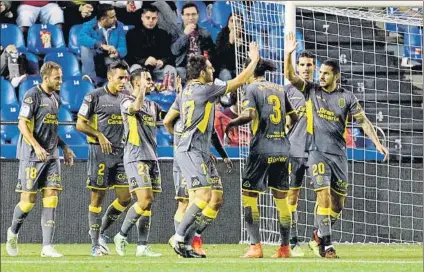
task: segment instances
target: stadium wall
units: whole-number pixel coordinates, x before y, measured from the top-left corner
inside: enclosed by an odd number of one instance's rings
[[[343,242],[392,242],[398,240],[419,242],[423,241],[423,199],[413,192],[423,192],[422,182],[415,182],[423,179],[423,171],[391,166],[383,164],[366,164],[362,163],[349,164],[349,179],[354,182],[354,186],[350,186],[346,208],[341,223],[336,224],[333,233],[333,240]],[[73,168],[62,166],[63,185],[64,189],[60,196],[57,218],[57,227],[54,239],[56,243],[89,243],[87,210],[89,202],[89,191],[85,188],[86,172],[86,161],[78,160]],[[237,161],[235,161],[236,170],[227,175],[225,166],[221,161],[218,165],[218,171],[222,174],[224,189],[224,204],[216,220],[204,235],[206,243],[218,243],[232,244],[239,243],[241,239],[240,208],[240,180]],[[174,233],[173,216],[176,206],[172,176],[172,160],[160,160],[163,191],[153,205],[152,220],[152,227],[150,235],[150,243],[166,243],[170,236]],[[18,167],[18,160],[1,160],[1,243],[5,242],[7,229],[10,225],[13,213],[13,209],[19,199],[19,194],[14,192],[17,179]],[[20,233],[20,241],[24,243],[41,243],[41,237],[40,216],[41,208],[39,196],[36,206],[27,218]],[[299,233],[308,237],[312,230],[311,228],[314,194],[312,190],[302,191],[302,200],[299,204]],[[112,236],[117,233],[124,217],[122,216],[105,234]],[[103,212],[115,197],[112,190],[107,195],[103,208]],[[136,239],[136,230],[132,229],[129,240],[134,243]],[[371,180],[364,178],[369,175],[376,177]],[[310,227],[305,227],[306,221]],[[402,176],[402,182],[398,181]]]

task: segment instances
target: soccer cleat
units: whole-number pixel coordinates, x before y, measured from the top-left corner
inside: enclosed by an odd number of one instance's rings
[[[290,258],[291,256],[291,252],[290,245],[284,245],[286,246],[281,245],[278,249],[277,252],[272,255],[271,258]]]
[[[206,255],[202,254],[198,254],[197,252],[192,249],[191,250],[187,250],[186,253],[186,258],[206,258]]]
[[[322,257],[327,258],[339,258],[336,254],[336,249],[335,251],[334,247],[329,247],[328,249],[323,252]]]
[[[63,257],[63,254],[60,253],[56,251],[52,245],[46,245],[48,246],[43,246],[41,253],[41,257],[49,257],[56,258]]]
[[[298,244],[293,245],[291,249],[291,256],[294,257],[303,257],[305,255],[301,247],[300,248],[300,244],[296,243]]]
[[[252,245],[248,248],[246,253],[240,258],[263,258],[263,251],[261,243],[257,243],[257,244]]]
[[[100,248],[103,254],[105,255],[109,255],[110,253],[110,251],[107,245],[107,240],[110,238],[104,234],[100,234],[99,241]]]
[[[104,254],[102,249],[101,246],[93,246],[91,250],[91,256],[96,257],[104,256],[106,254]]]
[[[321,254],[321,250],[320,243],[321,245],[321,240],[318,236],[318,231],[316,228],[313,233],[313,237],[311,240],[308,244],[309,248],[313,251],[314,255],[318,257],[322,257]]]
[[[193,242],[192,243],[192,247],[195,252],[200,255],[202,255],[206,257],[206,253],[203,247],[203,242],[201,237],[199,236],[194,236]]]
[[[126,254],[126,247],[128,244],[127,238],[123,236],[119,233],[114,236],[115,250],[119,256],[125,256]]]
[[[18,248],[17,244],[18,238],[18,234],[16,234],[12,233],[11,229],[9,228],[7,231],[6,252],[7,250],[8,255],[13,257],[18,255]]]
[[[173,249],[176,243],[175,239],[174,238],[174,234],[173,237],[172,235],[168,241],[168,243]]]
[[[187,258],[187,253],[186,246],[184,241],[180,242],[181,241],[175,241],[175,244],[173,248],[176,253],[180,256],[184,258]]]
[[[162,256],[162,254],[157,252],[152,251],[150,247],[151,246],[137,246],[136,255],[138,257],[158,257]]]

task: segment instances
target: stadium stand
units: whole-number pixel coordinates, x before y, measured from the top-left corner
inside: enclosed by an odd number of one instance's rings
[[[67,78],[79,76],[81,75],[81,72],[78,60],[72,53],[68,52],[51,52],[46,55],[43,62],[52,61],[60,65],[62,69],[63,77],[66,81]]]
[[[27,40],[28,50],[29,51],[38,55],[43,55],[47,54],[51,52],[62,52],[67,50],[63,34],[61,30],[58,26],[54,25],[46,24],[35,24],[30,27],[28,32],[28,36]]]
[[[11,24],[1,24],[1,30],[0,35],[1,37],[0,42],[1,46],[5,48],[6,46],[10,44],[14,44],[18,50],[23,51],[27,50],[26,49],[25,42],[23,34],[17,25]]]
[[[75,113],[79,110],[85,95],[90,91],[94,89],[94,87],[88,80],[84,80],[80,77],[73,77],[64,81],[61,87],[60,94],[62,101],[63,105]]]

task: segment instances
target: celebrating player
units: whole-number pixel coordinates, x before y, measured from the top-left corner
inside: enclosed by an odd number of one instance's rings
[[[213,130],[214,112],[214,105],[218,98],[229,92],[233,92],[245,82],[252,75],[257,63],[259,60],[259,54],[257,45],[253,41],[250,45],[249,55],[252,60],[251,64],[240,74],[235,79],[225,82],[218,80],[212,83],[214,70],[211,63],[203,56],[193,56],[189,58],[187,69],[187,79],[189,82],[186,87],[182,92],[180,110],[183,129],[179,144],[176,150],[176,157],[184,178],[187,182],[188,189],[194,191],[192,204],[187,209],[177,229],[175,236],[176,244],[174,248],[175,252],[184,257],[193,257],[187,254],[185,237],[187,230],[195,222],[209,223],[216,218],[218,211],[207,205],[211,199],[211,186],[207,166],[209,159],[209,150],[211,143],[211,134]]]
[[[89,145],[87,188],[91,189],[91,200],[89,208],[89,222],[92,245],[91,256],[100,256],[110,253],[106,243],[106,238],[103,233],[119,216],[126,208],[132,199],[128,189],[128,183],[123,164],[123,141],[122,143],[124,128],[120,108],[120,103],[124,95],[119,93],[123,91],[128,80],[128,65],[123,61],[118,61],[109,65],[107,74],[108,80],[107,84],[103,87],[93,90],[86,95],[78,113],[77,129],[86,134]],[[102,210],[101,206],[107,189],[113,188],[118,198],[109,206],[102,219],[99,216]]]
[[[154,86],[150,73],[141,69],[137,69],[131,73],[131,82],[133,89],[131,95],[123,99],[121,103],[121,110],[125,131],[124,167],[127,175],[131,193],[135,193],[137,197],[137,202],[133,204],[128,211],[123,223],[120,231],[114,238],[115,246],[117,253],[121,256],[126,255],[127,236],[130,230],[137,221],[138,223],[139,237],[137,245],[136,256],[158,257],[163,254],[153,252],[147,245],[150,230],[151,214],[151,208],[154,197],[154,194],[161,192],[161,179],[157,153],[156,132],[156,124],[161,118],[162,109],[157,103],[145,99],[145,94],[149,92]]]
[[[336,251],[331,242],[331,225],[338,219],[343,208],[348,186],[347,179],[347,173],[348,169],[344,134],[346,127],[348,115],[352,114],[365,133],[372,141],[379,152],[385,155],[384,160],[388,158],[388,150],[380,142],[373,126],[366,116],[356,97],[350,92],[338,86],[338,81],[340,77],[340,66],[336,61],[327,60],[320,66],[320,83],[316,84],[303,79],[296,74],[292,65],[291,55],[297,45],[294,33],[288,33],[285,40],[284,74],[294,87],[303,92],[306,102],[307,129],[308,137],[307,141],[309,153],[308,162],[308,172],[312,178],[317,196],[317,202],[315,212],[315,219],[319,229],[314,232],[314,237],[319,246],[320,256],[327,258],[337,258]]]
[[[266,71],[273,72],[277,70],[275,64],[271,61],[261,59],[254,72],[254,76],[250,79],[242,102],[243,110],[239,117],[230,121],[226,129],[226,135],[233,127],[252,122],[251,129],[254,136],[250,143],[249,154],[242,178],[242,203],[244,211],[244,216],[251,245],[242,257],[247,258],[263,258],[263,252],[259,229],[260,216],[258,206],[259,193],[264,192],[268,187],[271,189],[276,207],[279,213],[279,220],[281,240],[281,245],[272,258],[286,258],[291,257],[289,241],[291,218],[287,196],[289,188],[288,159],[290,148],[290,143],[285,131],[285,117],[288,112],[292,112],[292,107],[289,102],[287,94],[282,86],[266,81],[264,76]],[[296,120],[296,116],[293,110],[292,118]]]
[[[45,62],[41,68],[42,83],[32,88],[25,93],[20,111],[18,128],[21,134],[19,140],[17,155],[20,161],[16,191],[20,193],[20,201],[15,207],[11,226],[7,231],[6,252],[11,256],[18,256],[18,250],[17,243],[19,231],[25,219],[34,206],[38,191],[42,191],[42,198],[43,207],[41,219],[43,242],[41,257],[63,257],[61,253],[57,252],[52,245],[52,241],[56,223],[56,210],[58,203],[58,191],[62,190],[62,183],[59,155],[57,147],[62,149],[66,165],[72,166],[75,155],[71,149],[61,140],[57,133],[58,129],[58,110],[61,104],[59,96],[56,92],[60,89],[62,82],[62,71],[60,66],[53,62]]]

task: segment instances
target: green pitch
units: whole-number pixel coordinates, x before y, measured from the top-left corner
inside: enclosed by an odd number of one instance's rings
[[[413,272],[423,271],[423,245],[335,245],[340,259],[334,260],[327,260],[314,257],[305,244],[301,246],[307,254],[302,258],[280,259],[270,259],[277,246],[264,246],[264,259],[239,259],[247,245],[205,245],[208,256],[206,259],[186,259],[178,258],[171,248],[167,245],[152,245],[153,250],[165,254],[160,258],[149,258],[135,257],[135,245],[129,245],[126,257],[120,257],[114,251],[114,245],[110,244],[112,255],[101,257],[89,257],[90,245],[72,244],[62,244],[55,246],[65,257],[56,259],[39,257],[41,245],[27,244],[19,245],[20,257],[7,257],[4,244],[1,244],[1,271],[41,271],[45,272],[52,271],[58,272],[73,271],[182,271],[211,271],[218,272],[229,271],[233,272],[240,271],[339,271],[394,271],[398,272],[403,271]]]

